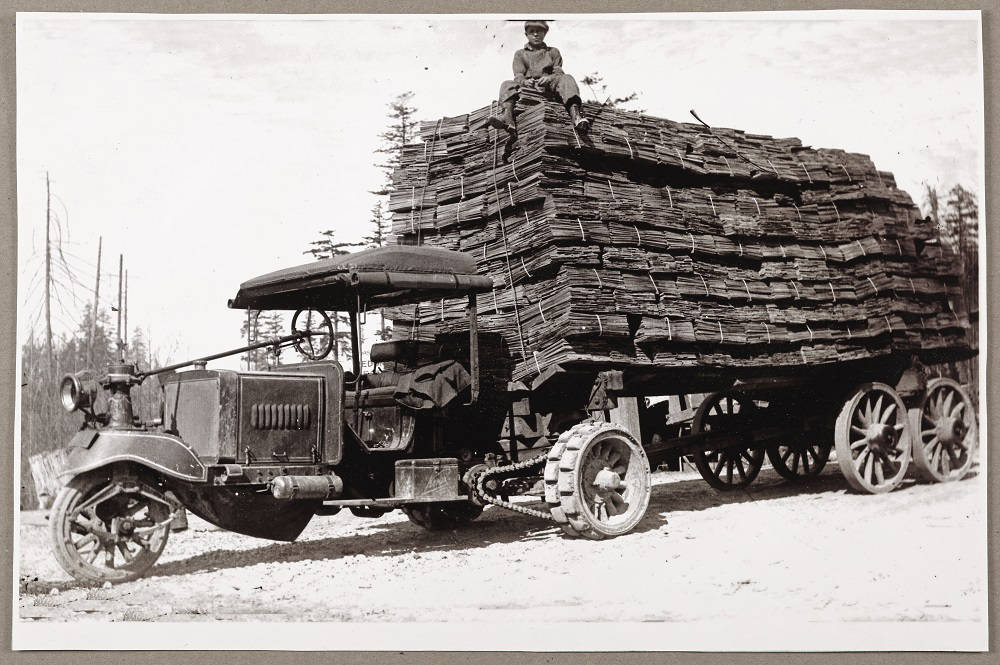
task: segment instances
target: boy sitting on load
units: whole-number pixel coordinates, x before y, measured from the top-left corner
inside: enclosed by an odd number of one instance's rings
[[[502,82],[499,97],[503,116],[489,118],[489,125],[507,131],[512,138],[516,137],[514,106],[522,86],[531,86],[559,99],[566,108],[576,130],[582,132],[589,128],[589,120],[581,114],[581,100],[578,85],[573,77],[562,70],[562,58],[558,49],[546,45],[544,39],[548,31],[547,21],[529,20],[523,24],[528,43],[515,53],[512,66],[515,79]]]

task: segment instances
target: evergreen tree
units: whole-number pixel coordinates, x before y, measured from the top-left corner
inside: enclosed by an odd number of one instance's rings
[[[603,76],[596,71],[582,78],[580,81],[590,89],[594,101],[613,108],[621,108],[630,103],[637,101],[638,97],[638,93],[634,91],[623,97],[614,97],[611,95],[607,95],[607,85],[604,81]],[[602,103],[601,98],[606,95],[605,99]],[[644,109],[635,109],[640,113]],[[600,92],[598,93],[595,87],[599,87]]]
[[[389,112],[387,116],[390,121],[386,130],[378,135],[382,145],[375,151],[387,156],[385,161],[377,166],[385,172],[385,181],[381,188],[372,192],[378,196],[387,196],[393,191],[392,174],[399,165],[400,155],[403,147],[416,139],[419,123],[416,119],[417,108],[412,105],[414,94],[411,90],[400,94],[389,104]]]
[[[321,238],[310,243],[310,248],[302,253],[311,255],[317,260],[328,259],[337,256],[348,254],[354,249],[361,247],[361,243],[335,242],[334,240],[335,230],[325,230],[319,232]]]
[[[370,220],[371,228],[369,235],[362,238],[364,245],[370,248],[376,248],[388,244],[390,230],[389,223],[389,219],[385,211],[382,201],[378,201],[371,209],[371,216]]]

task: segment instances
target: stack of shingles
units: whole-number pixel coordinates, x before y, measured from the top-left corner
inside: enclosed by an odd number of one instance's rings
[[[484,124],[492,109],[422,125],[422,142],[403,149],[390,203],[397,242],[433,245],[470,253],[481,273],[493,277],[495,291],[480,298],[480,330],[501,334],[514,357],[514,378],[530,378],[556,362],[657,366],[766,366],[824,363],[916,351],[967,352],[967,318],[955,309],[959,301],[954,264],[906,193],[896,188],[892,174],[878,171],[867,156],[805,147],[797,139],[778,139],[731,130],[716,130],[593,105],[585,110],[594,121],[588,136],[574,133],[560,106],[527,93],[522,98],[515,145]],[[447,301],[393,310],[396,336],[425,338],[462,331],[466,325],[462,301]]]

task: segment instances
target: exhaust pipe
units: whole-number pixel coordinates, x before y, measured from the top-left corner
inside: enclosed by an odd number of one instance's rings
[[[324,500],[336,498],[343,492],[344,485],[342,479],[333,473],[328,475],[308,476],[287,475],[274,478],[270,484],[271,493],[277,500]]]

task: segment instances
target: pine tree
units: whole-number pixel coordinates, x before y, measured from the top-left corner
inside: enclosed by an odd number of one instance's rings
[[[393,190],[392,175],[398,166],[402,148],[416,139],[419,123],[416,119],[417,108],[411,105],[414,94],[411,90],[400,94],[388,104],[389,110],[388,117],[390,122],[386,130],[378,135],[382,144],[376,151],[387,156],[386,161],[377,165],[385,174],[385,181],[381,188],[372,192],[378,196],[388,196]]]
[[[361,247],[361,243],[338,242],[334,242],[335,230],[325,230],[319,232],[321,238],[310,243],[311,247],[303,252],[305,254],[310,254],[317,260],[328,259],[337,256],[348,254],[354,249]]]
[[[606,95],[608,86],[604,81],[603,76],[596,71],[582,78],[581,82],[589,88],[593,97],[593,101],[598,102],[605,106],[613,108],[621,108],[625,105],[638,100],[638,93],[634,91],[623,97],[614,97],[611,95],[607,95],[604,101],[601,101],[601,97]],[[595,90],[595,86],[599,86],[600,94]],[[635,109],[640,113],[644,109]]]
[[[375,248],[388,244],[390,228],[389,227],[389,219],[385,212],[384,206],[382,201],[378,201],[371,209],[371,216],[370,220],[371,228],[369,235],[362,238],[362,241],[366,247]]]

